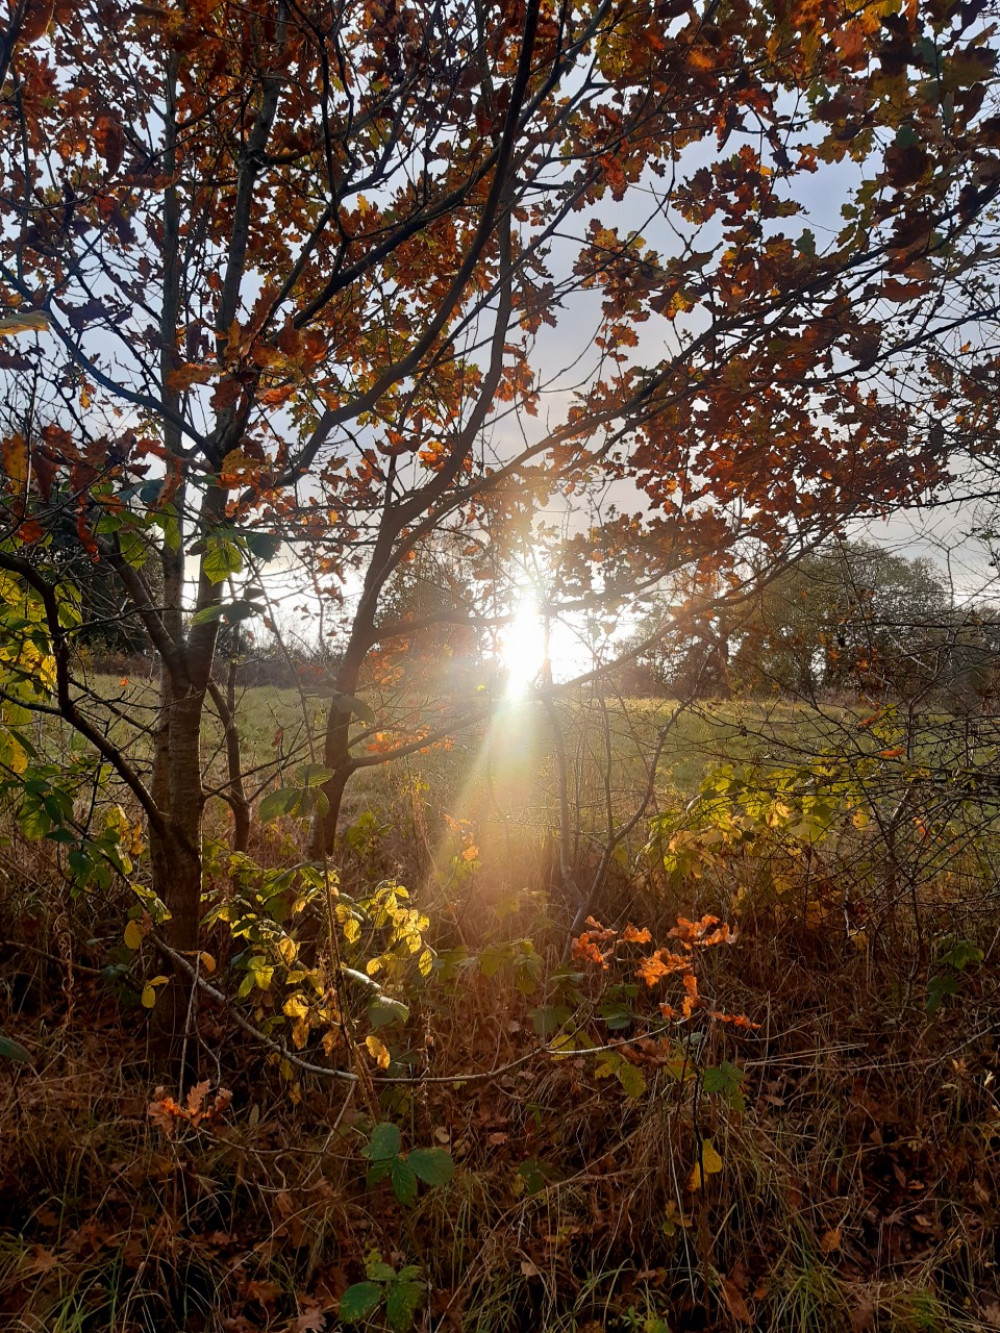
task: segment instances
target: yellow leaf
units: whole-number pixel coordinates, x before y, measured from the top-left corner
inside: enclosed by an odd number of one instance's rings
[[[156,991],[152,984],[148,983],[144,987],[142,992],[141,1001],[143,1007],[150,1009],[155,1005],[156,999]]]
[[[277,947],[279,955],[286,964],[290,966],[295,960],[297,951],[297,947],[294,940],[284,935],[279,941]]]
[[[853,826],[858,829],[864,829],[869,825],[870,821],[869,817],[865,811],[859,808],[854,813],[852,820]]]
[[[287,999],[283,1007],[283,1011],[285,1015],[291,1018],[299,1020],[304,1019],[308,1013],[308,1006],[303,997],[299,994],[294,994]]]
[[[321,1044],[326,1055],[330,1056],[337,1047],[339,1043],[339,1033],[333,1030],[329,1030],[321,1037]]]
[[[134,951],[140,949],[144,937],[143,932],[137,920],[129,920],[125,926],[124,935],[124,942],[127,948]]]
[[[365,1040],[366,1047],[371,1055],[376,1061],[379,1068],[387,1069],[390,1062],[390,1052],[383,1042],[373,1034],[369,1034]]]
[[[200,964],[202,968],[206,973],[211,974],[215,972],[217,964],[213,956],[206,952],[202,951],[199,955]]]
[[[723,1160],[710,1139],[706,1139],[701,1142],[700,1149],[700,1158],[695,1164],[688,1180],[688,1189],[696,1190],[701,1188],[705,1177],[720,1173],[723,1169]]]
[[[29,469],[29,456],[27,443],[23,435],[17,433],[4,440],[0,446],[0,460],[9,480],[19,490],[27,480]]]
[[[31,311],[20,314],[8,315],[0,319],[0,336],[28,331],[43,331],[48,329],[49,325],[48,317],[41,311]]]

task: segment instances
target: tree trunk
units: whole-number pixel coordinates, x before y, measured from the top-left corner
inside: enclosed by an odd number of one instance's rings
[[[324,766],[332,772],[332,776],[323,786],[322,790],[327,802],[326,810],[314,818],[310,843],[310,855],[313,860],[321,861],[333,852],[344,792],[353,771],[350,754],[350,735],[351,713],[337,707],[334,699],[328,714],[324,750]],[[337,679],[338,692],[354,695],[360,669],[349,670],[346,662]]]

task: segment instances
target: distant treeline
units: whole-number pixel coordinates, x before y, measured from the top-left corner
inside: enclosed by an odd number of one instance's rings
[[[694,623],[653,612],[634,637],[641,646],[632,665],[623,670],[623,686],[628,692],[690,697],[719,697],[731,694],[776,695],[810,699],[849,691],[975,710],[990,704],[1000,684],[1000,606],[985,600],[961,600],[947,584],[940,570],[926,558],[910,559],[861,542],[839,544],[806,557],[778,577],[749,588],[744,605]]]

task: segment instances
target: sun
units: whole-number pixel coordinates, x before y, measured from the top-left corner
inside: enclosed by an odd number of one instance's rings
[[[548,633],[537,602],[529,596],[520,603],[512,620],[501,632],[499,659],[507,680],[506,693],[509,698],[522,698],[536,681],[545,664],[548,654]]]

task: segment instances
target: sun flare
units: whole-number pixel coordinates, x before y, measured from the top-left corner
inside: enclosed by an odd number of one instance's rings
[[[525,599],[519,606],[510,624],[503,630],[500,645],[500,661],[507,678],[507,695],[511,698],[522,697],[536,680],[546,661],[548,646],[548,635],[537,603],[532,599]]]

